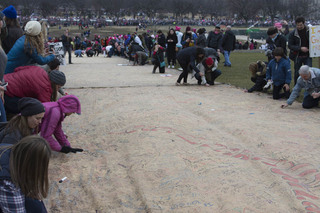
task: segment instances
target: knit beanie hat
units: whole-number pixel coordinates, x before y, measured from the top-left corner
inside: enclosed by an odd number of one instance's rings
[[[182,30],[181,29],[181,27],[177,26],[176,26],[175,30],[178,31]]]
[[[16,19],[17,17],[17,13],[15,9],[11,4],[10,6],[6,8],[2,11],[5,15],[7,17],[12,19]]]
[[[28,97],[22,97],[18,102],[18,109],[22,116],[30,116],[45,112],[45,109],[42,103],[38,100],[34,98]]]
[[[26,24],[25,28],[25,32],[27,35],[34,36],[38,36],[40,34],[41,30],[41,24],[37,21],[30,21]]]
[[[191,31],[191,27],[187,26],[186,29],[186,31]]]
[[[206,62],[207,65],[210,66],[213,64],[213,59],[210,57],[208,57],[205,62]]]
[[[58,85],[64,86],[66,82],[66,78],[64,73],[58,70],[54,70],[49,73],[49,77],[50,81]]]

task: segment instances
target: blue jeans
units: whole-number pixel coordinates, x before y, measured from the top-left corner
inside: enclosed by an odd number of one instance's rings
[[[225,61],[224,65],[227,66],[231,66],[230,57],[229,59],[231,51],[224,51],[224,55]]]
[[[294,81],[295,85],[299,76],[299,71],[300,67],[304,64],[305,65],[309,65],[307,66],[312,67],[312,58],[308,57],[297,57],[294,64],[295,73],[294,74]]]

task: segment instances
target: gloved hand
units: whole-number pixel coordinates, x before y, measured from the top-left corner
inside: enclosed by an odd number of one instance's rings
[[[63,146],[60,151],[60,152],[65,153],[66,153],[66,154],[70,152],[72,148],[68,146]]]
[[[70,152],[74,153],[79,152],[83,152],[83,149],[79,148],[71,148]]]

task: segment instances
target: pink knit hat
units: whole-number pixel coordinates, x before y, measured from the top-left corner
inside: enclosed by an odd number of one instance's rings
[[[181,29],[181,27],[177,26],[175,28],[176,31],[180,31]]]

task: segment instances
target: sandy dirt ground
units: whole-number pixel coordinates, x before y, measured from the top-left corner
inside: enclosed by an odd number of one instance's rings
[[[173,69],[166,69],[166,73],[173,76],[162,76],[158,73],[151,74],[152,66],[119,66],[128,64],[127,60],[118,57],[108,58],[99,57],[85,58],[73,58],[73,64],[61,67],[67,77],[66,92],[77,95],[81,101],[83,114],[69,116],[63,123],[63,127],[73,147],[86,149],[83,153],[71,154],[54,153],[50,166],[50,193],[45,202],[48,212],[193,212],[230,213],[275,213],[320,212],[320,202],[319,109],[304,110],[299,102],[286,109],[281,109],[280,105],[285,101],[274,101],[268,95],[259,93],[247,94],[241,90],[228,85],[219,84],[211,87],[197,86],[195,80],[189,78],[190,86],[173,86],[180,72]],[[66,175],[67,179],[62,183],[57,182]]]

